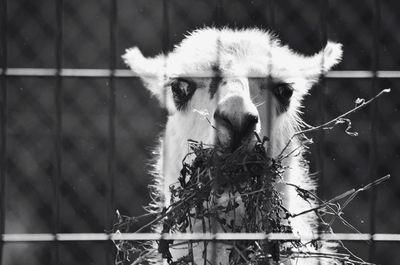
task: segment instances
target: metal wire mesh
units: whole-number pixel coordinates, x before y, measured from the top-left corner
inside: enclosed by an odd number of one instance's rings
[[[321,20],[321,13],[326,1],[231,1],[220,1],[224,12],[219,11],[218,24],[216,18],[218,1],[101,0],[73,1],[55,1],[1,0],[1,7],[1,187],[1,215],[0,230],[3,235],[0,264],[109,264],[113,249],[104,230],[109,230],[114,219],[114,209],[132,216],[143,213],[142,205],[148,205],[149,197],[147,187],[150,181],[144,162],[152,158],[151,152],[165,120],[165,114],[149,96],[137,78],[127,71],[119,57],[128,46],[137,45],[148,55],[168,50],[182,39],[186,31],[207,25],[221,24],[236,27],[265,27],[276,31],[282,40],[296,50],[311,54],[320,49],[322,34],[344,44],[344,60],[334,72],[328,73],[322,86],[316,86],[305,102],[304,116],[308,123],[317,124],[320,118],[318,109],[322,108],[324,119],[328,120],[353,107],[356,97],[368,98],[373,89],[392,87],[391,97],[378,101],[371,114],[368,108],[352,116],[353,126],[359,133],[359,137],[351,138],[338,129],[324,133],[323,140],[313,149],[310,156],[312,171],[323,165],[323,198],[330,198],[342,191],[368,183],[370,179],[390,173],[395,176],[399,175],[400,141],[399,98],[398,81],[400,77],[399,52],[400,35],[397,31],[399,3],[395,1],[345,1],[331,0],[326,8],[326,18]],[[381,264],[396,264],[400,256],[397,252],[400,214],[397,205],[399,199],[399,181],[394,176],[389,184],[379,186],[372,201],[369,194],[362,194],[345,212],[346,218],[362,232],[365,240],[370,232],[395,234],[369,249],[368,244],[353,237],[348,246],[361,256]],[[88,242],[75,242],[79,237],[68,237],[68,233],[94,233],[101,242],[95,242],[87,235]],[[41,242],[28,242],[29,234],[44,233],[48,236]],[[10,240],[13,234],[27,234],[23,243]],[[351,232],[344,226],[334,226],[335,232]],[[68,238],[57,237],[53,233],[63,233]],[[318,103],[320,92],[325,104]],[[168,1],[168,17],[164,12]],[[371,217],[371,201],[375,212]],[[324,26],[327,32],[320,33]]]

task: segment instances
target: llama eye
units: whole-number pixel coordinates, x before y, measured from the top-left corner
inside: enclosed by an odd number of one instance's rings
[[[293,87],[288,83],[279,83],[275,85],[273,89],[273,92],[278,99],[280,101],[283,103],[288,102],[293,94]]]
[[[272,91],[279,103],[279,106],[277,106],[277,112],[278,114],[287,111],[288,108],[290,103],[290,98],[292,97],[293,93],[293,88],[290,83],[278,83],[273,86],[273,87]]]
[[[189,81],[184,79],[178,78],[179,79],[174,79],[170,84],[173,95],[173,98],[177,108],[179,110],[183,109],[194,93],[195,89],[195,83]]]

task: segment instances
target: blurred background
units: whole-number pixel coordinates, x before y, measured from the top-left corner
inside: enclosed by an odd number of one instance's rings
[[[168,0],[168,28],[163,18],[163,0],[65,0],[61,10],[56,8],[61,1],[39,0],[1,0],[1,25],[2,69],[8,68],[9,75],[2,74],[2,169],[4,233],[102,233],[110,230],[116,220],[115,209],[128,216],[136,216],[146,212],[142,209],[150,200],[147,186],[152,180],[146,171],[167,115],[149,95],[137,78],[120,76],[110,77],[106,74],[91,77],[21,74],[10,74],[14,68],[127,69],[120,58],[127,47],[138,46],[147,57],[161,53],[163,47],[169,50],[183,38],[183,34],[203,26],[257,27],[273,30],[286,45],[303,54],[313,54],[321,48],[326,38],[342,43],[344,47],[344,60],[335,70],[375,70],[400,71],[400,2],[393,0],[335,0],[283,1],[261,0]],[[392,88],[391,94],[382,96],[373,107],[369,107],[351,116],[353,130],[359,133],[358,137],[351,137],[344,132],[346,126],[339,126],[332,130],[310,135],[315,140],[309,155],[312,172],[319,172],[322,198],[329,199],[352,188],[357,188],[389,173],[393,176],[389,181],[377,187],[373,197],[371,192],[361,193],[345,210],[345,219],[362,232],[369,233],[372,225],[377,233],[400,233],[400,111],[400,75],[397,71],[397,77],[391,78],[326,78],[312,90],[305,103],[304,116],[306,122],[315,125],[333,118],[354,107],[356,98],[368,98],[380,89]],[[110,242],[64,242],[59,244],[59,264],[111,264],[115,250]],[[55,264],[54,244],[47,242],[34,243],[3,243],[1,264]],[[400,259],[400,242],[379,242],[372,246],[372,260],[378,264],[398,264]],[[367,242],[345,242],[346,247],[367,261],[370,257],[371,244]],[[334,226],[334,232],[353,232],[338,222]],[[165,47],[166,36],[169,42]]]

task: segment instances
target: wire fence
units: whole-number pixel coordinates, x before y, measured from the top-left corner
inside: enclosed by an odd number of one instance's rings
[[[116,220],[115,209],[133,216],[144,212],[142,207],[150,201],[146,186],[151,182],[144,163],[151,158],[151,146],[155,146],[165,115],[145,91],[136,76],[124,67],[119,57],[125,48],[137,45],[149,54],[170,50],[173,44],[178,43],[186,31],[207,25],[226,25],[236,27],[267,27],[278,33],[281,39],[295,49],[311,54],[318,50],[324,41],[331,38],[344,44],[344,60],[337,70],[327,73],[305,103],[305,120],[313,125],[333,117],[354,106],[354,100],[359,97],[367,98],[379,89],[392,87],[391,97],[351,117],[359,137],[351,139],[339,130],[318,134],[310,156],[312,170],[324,172],[320,184],[323,197],[329,198],[346,189],[359,186],[387,173],[392,173],[391,182],[363,195],[345,212],[350,223],[355,224],[362,233],[352,235],[346,227],[334,227],[338,234],[322,236],[348,241],[349,247],[367,260],[381,264],[396,264],[400,229],[398,222],[399,183],[396,176],[399,171],[400,147],[399,92],[397,86],[400,77],[398,45],[400,38],[397,28],[399,4],[395,1],[272,1],[139,1],[62,1],[1,0],[0,73],[1,100],[0,201],[1,264],[112,264],[114,251],[111,241],[122,236],[103,232],[109,231]],[[206,235],[161,235],[144,233],[122,235],[131,240],[186,239],[190,237],[206,240],[261,239],[282,240],[281,235],[218,234]]]

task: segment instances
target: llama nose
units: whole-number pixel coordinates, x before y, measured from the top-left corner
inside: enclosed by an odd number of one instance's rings
[[[231,114],[221,111],[218,108],[214,113],[214,119],[217,126],[217,130],[225,132],[225,134],[228,134],[228,140],[222,140],[222,142],[228,142],[232,150],[236,149],[242,144],[243,140],[247,139],[252,133],[255,129],[258,122],[258,116],[250,112],[236,113]]]

